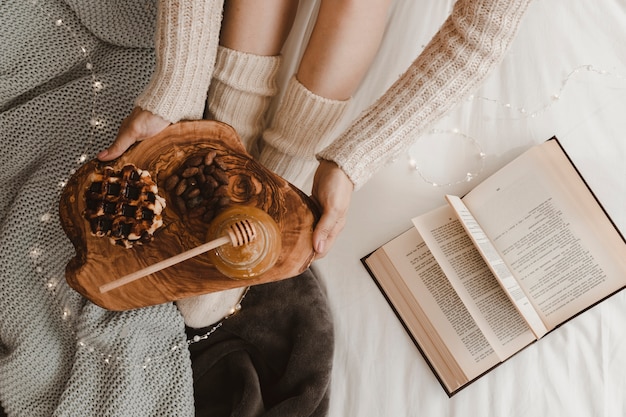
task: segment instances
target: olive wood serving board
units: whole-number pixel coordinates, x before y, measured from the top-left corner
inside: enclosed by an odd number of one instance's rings
[[[293,185],[255,161],[246,151],[233,128],[223,123],[208,121],[186,121],[171,125],[159,134],[136,144],[116,160],[106,163],[93,160],[81,166],[69,180],[61,195],[59,208],[62,227],[74,246],[77,254],[66,265],[66,279],[70,286],[96,304],[106,309],[119,311],[154,305],[212,292],[275,281],[296,276],[305,270],[313,260],[312,233],[319,214],[311,199]],[[280,254],[275,264],[263,274],[247,279],[232,279],[220,273],[205,254],[190,259],[105,293],[98,291],[101,286],[157,262],[173,256],[206,242],[210,222],[197,218],[192,218],[179,210],[174,202],[175,194],[165,190],[165,182],[174,172],[179,172],[183,163],[191,157],[208,153],[213,150],[219,155],[228,177],[227,191],[229,202],[218,210],[233,206],[250,206],[260,208],[277,223],[281,237]],[[117,170],[128,164],[149,172],[159,188],[159,195],[166,199],[166,206],[162,212],[163,224],[154,234],[151,242],[129,248],[111,243],[108,237],[96,237],[91,232],[90,224],[83,215],[86,205],[85,192],[90,185],[89,178],[91,173],[108,165]]]

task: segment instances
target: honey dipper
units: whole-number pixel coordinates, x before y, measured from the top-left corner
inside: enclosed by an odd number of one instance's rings
[[[104,293],[166,268],[226,244],[231,244],[235,247],[241,246],[249,243],[256,238],[257,233],[253,223],[246,219],[235,222],[228,227],[227,233],[220,237],[174,256],[122,277],[99,287],[100,293]]]

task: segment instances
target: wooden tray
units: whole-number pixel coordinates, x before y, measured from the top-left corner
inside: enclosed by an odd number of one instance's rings
[[[75,247],[76,255],[66,266],[66,279],[70,286],[96,304],[110,310],[126,310],[168,302],[207,293],[294,277],[307,269],[314,257],[312,245],[312,232],[319,215],[313,202],[297,188],[256,162],[245,150],[234,130],[228,125],[213,121],[190,121],[172,125],[156,136],[138,143],[115,161],[104,163],[94,160],[85,164],[71,177],[62,193],[60,201],[60,216],[63,229]],[[130,273],[204,243],[210,223],[181,214],[172,200],[175,195],[165,190],[164,183],[191,156],[206,153],[214,149],[227,165],[229,204],[223,208],[236,205],[258,207],[271,216],[280,229],[282,246],[279,257],[274,266],[261,275],[245,280],[234,280],[220,273],[204,254],[188,260],[105,293],[100,293],[99,287]],[[107,237],[96,237],[91,232],[89,222],[82,216],[86,206],[85,192],[90,185],[89,178],[91,173],[108,165],[117,170],[128,164],[150,172],[167,204],[162,213],[164,225],[156,231],[152,242],[127,248],[112,244]]]

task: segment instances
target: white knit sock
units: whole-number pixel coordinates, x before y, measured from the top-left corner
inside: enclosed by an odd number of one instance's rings
[[[207,106],[208,111],[207,118],[214,119],[231,125],[237,132],[246,147],[259,136],[265,127],[265,114],[272,98],[277,93],[276,76],[282,60],[281,56],[263,56],[238,51],[220,46],[217,53],[215,68],[208,95]]]
[[[205,117],[229,124],[236,130],[246,148],[260,135],[265,127],[265,114],[273,96],[277,93],[276,76],[282,60],[280,56],[264,56],[247,53],[219,46],[217,53],[215,67],[207,101],[207,113]],[[242,287],[236,289],[192,297],[177,301],[177,306],[182,315],[187,326],[195,328],[207,327],[227,315],[240,298],[243,291]]]
[[[177,306],[183,317],[186,325],[193,328],[202,328],[218,322],[227,315],[232,313],[233,309],[240,300],[245,288],[236,288],[234,289],[187,298],[176,302]]]
[[[331,134],[343,115],[348,102],[324,98],[313,93],[300,83],[294,75],[289,81],[284,97],[279,105],[269,128],[264,131],[259,162],[296,186],[302,188],[311,177],[318,164],[315,155],[318,151],[325,147],[332,138]]]

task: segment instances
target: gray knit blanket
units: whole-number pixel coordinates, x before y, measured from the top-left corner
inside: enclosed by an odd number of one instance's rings
[[[332,355],[332,326],[322,289],[311,274],[273,286],[250,290],[248,303],[253,306],[246,314],[246,305],[232,323],[211,335],[214,341],[190,345],[182,317],[172,303],[123,312],[111,312],[89,303],[65,284],[64,267],[75,251],[60,226],[57,201],[65,182],[78,167],[108,145],[152,73],[154,63],[153,38],[156,7],[154,0],[105,1],[69,0],[1,0],[0,9],[0,261],[0,415],[17,416],[179,416],[204,415],[198,404],[215,415],[229,415],[242,406],[236,399],[246,381],[261,381],[259,388],[244,392],[253,405],[240,415],[324,415]],[[225,387],[218,383],[227,374],[234,381],[243,381],[230,391],[230,406],[208,401],[201,387]],[[264,299],[283,300],[308,293],[308,302],[300,309],[296,297],[286,316],[273,314],[276,304],[264,305]],[[307,334],[306,344],[293,335]],[[315,347],[316,337],[326,348]],[[228,371],[233,364],[238,364],[238,371]],[[189,349],[194,348],[194,363]]]

